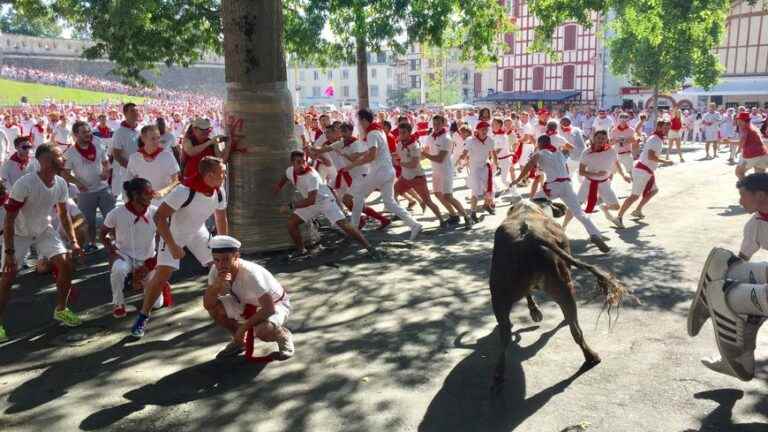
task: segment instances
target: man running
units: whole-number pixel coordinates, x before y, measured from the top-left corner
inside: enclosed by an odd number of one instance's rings
[[[642,211],[644,207],[658,192],[658,188],[655,177],[655,171],[659,165],[664,166],[670,166],[674,162],[661,159],[661,155],[664,139],[670,127],[669,121],[663,118],[657,121],[655,131],[646,141],[644,145],[639,158],[633,170],[632,177],[632,193],[623,203],[615,221],[615,225],[620,229],[624,229],[623,216],[636,201],[642,197],[638,206],[630,215],[640,220],[645,217]]]
[[[716,111],[716,104],[710,103],[708,106],[708,111],[702,116],[702,126],[704,134],[706,157],[708,160],[710,157],[710,147],[713,147],[713,158],[718,157],[718,148],[720,124],[722,123],[723,119],[720,113]]]
[[[490,125],[484,121],[480,121],[477,125],[475,135],[465,141],[465,146],[464,155],[468,155],[470,171],[468,175],[467,182],[471,192],[470,204],[471,208],[470,214],[474,222],[480,222],[477,213],[477,203],[479,199],[484,200],[484,210],[492,215],[495,214],[494,205],[493,170],[490,158],[495,159],[494,147],[495,147],[494,141],[488,136]]]

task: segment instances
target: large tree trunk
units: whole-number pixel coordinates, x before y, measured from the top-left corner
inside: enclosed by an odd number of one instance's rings
[[[282,2],[278,0],[222,0],[222,16],[224,31],[225,74],[227,90],[224,112],[230,144],[234,146],[229,165],[228,210],[230,234],[241,240],[245,252],[287,249],[291,244],[286,227],[286,216],[279,212],[280,205],[287,204],[288,190],[279,199],[272,196],[273,185],[280,179],[289,163],[289,152],[300,147],[293,137],[293,106],[287,83],[285,56],[282,43],[283,21]]]
[[[368,84],[367,67],[368,69],[366,39],[363,35],[356,38],[356,54],[357,76],[358,109],[365,109],[369,108],[369,97]]]

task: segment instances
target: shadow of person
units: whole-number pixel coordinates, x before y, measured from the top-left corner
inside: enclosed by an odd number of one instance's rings
[[[706,209],[715,210],[722,210],[716,215],[721,216],[736,216],[748,214],[741,205],[734,205],[732,204],[725,207],[709,207]]]
[[[5,411],[6,415],[22,412],[43,405],[67,394],[69,389],[80,383],[88,382],[95,386],[99,386],[99,380],[105,381],[128,362],[133,362],[142,355],[150,355],[154,352],[161,352],[165,355],[172,356],[171,350],[189,343],[191,339],[212,328],[212,323],[179,335],[167,341],[160,340],[139,344],[125,345],[135,339],[128,336],[102,350],[50,364],[45,371],[30,380],[23,383],[10,392],[8,399],[9,406]]]
[[[81,430],[95,430],[107,427],[137,411],[141,411],[147,405],[154,405],[166,407],[189,402],[205,398],[214,398],[239,389],[245,386],[252,386],[254,378],[258,376],[266,366],[266,362],[254,364],[244,362],[242,358],[235,358],[226,360],[213,360],[175,372],[162,378],[155,383],[145,385],[128,392],[123,396],[130,401],[121,405],[104,409],[90,415],[81,422],[80,426]]]
[[[587,370],[580,370],[571,376],[526,399],[526,383],[522,362],[530,358],[538,352],[559,329],[565,326],[565,322],[561,322],[557,327],[542,333],[534,343],[524,347],[519,346],[522,333],[536,330],[538,326],[529,327],[515,331],[506,357],[507,363],[504,385],[497,394],[491,388],[494,365],[499,353],[498,336],[498,327],[490,334],[478,340],[476,344],[468,346],[460,344],[461,334],[454,343],[458,347],[472,349],[472,353],[460,362],[447,376],[443,385],[431,402],[418,428],[419,432],[466,431],[510,431],[516,427],[546,404],[553,396],[564,391],[573,381]]]
[[[733,389],[717,389],[696,393],[693,398],[711,400],[720,404],[712,412],[702,419],[702,425],[698,432],[711,431],[748,432],[763,432],[768,431],[768,423],[750,423],[734,424],[732,419],[733,409],[737,401],[744,396],[744,391]]]

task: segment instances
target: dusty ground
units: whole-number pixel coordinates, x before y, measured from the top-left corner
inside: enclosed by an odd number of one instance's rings
[[[507,385],[499,397],[489,393],[493,362],[498,351],[487,286],[493,232],[504,211],[468,231],[427,231],[414,246],[409,245],[400,223],[387,234],[370,233],[388,255],[383,263],[371,263],[355,250],[328,251],[311,263],[287,264],[281,256],[259,258],[288,287],[294,308],[290,323],[296,337],[298,355],[288,362],[257,366],[213,359],[228,337],[212,326],[200,304],[201,272],[190,265],[174,286],[178,306],[154,316],[148,335],[138,343],[125,337],[133,319],[114,320],[109,313],[108,268],[97,256],[92,267],[77,274],[82,293],[78,308],[90,317],[82,329],[67,330],[50,323],[53,296],[49,278],[27,276],[15,290],[5,325],[15,339],[0,347],[0,431],[140,430],[377,431],[717,431],[768,431],[768,330],[758,340],[759,376],[749,384],[710,372],[699,364],[699,358],[715,351],[710,324],[693,340],[685,334],[685,317],[703,259],[714,244],[738,249],[742,227],[748,217],[738,206],[732,170],[722,159],[701,162],[702,151],[687,152],[687,163],[659,170],[660,195],[648,208],[645,223],[628,222],[628,230],[616,233],[600,215],[594,216],[615,250],[605,257],[585,241],[586,235],[578,222],[568,227],[575,255],[614,271],[642,301],[642,305],[626,305],[617,326],[609,330],[605,316],[598,324],[599,305],[580,306],[580,317],[587,341],[603,356],[603,363],[582,375],[577,373],[583,357],[566,328],[557,329],[562,317],[556,305],[543,298],[544,322],[533,325],[522,302],[512,310],[515,338],[508,354]],[[590,275],[575,271],[581,297],[587,297],[594,285]],[[432,228],[436,222],[426,215],[420,218]],[[616,184],[623,197],[628,187]]]

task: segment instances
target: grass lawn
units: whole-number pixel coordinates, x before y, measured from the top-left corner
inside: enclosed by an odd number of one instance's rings
[[[66,103],[73,102],[77,104],[86,105],[98,104],[104,101],[119,102],[132,102],[142,104],[145,98],[118,94],[76,89],[47,85],[22,82],[0,79],[0,106],[14,106],[19,105],[22,96],[26,96],[29,104],[33,105],[42,103],[44,99],[49,98],[59,103]]]

